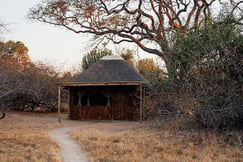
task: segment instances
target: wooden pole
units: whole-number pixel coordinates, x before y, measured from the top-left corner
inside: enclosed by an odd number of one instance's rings
[[[58,90],[58,121],[60,124],[61,120],[61,115],[60,111],[61,101],[61,88],[59,85]]]
[[[143,116],[143,107],[142,104],[143,106],[142,95],[142,84],[140,84],[140,122],[142,122]]]
[[[145,122],[145,86],[143,86],[143,119]]]
[[[68,119],[70,119],[70,88],[68,88]]]

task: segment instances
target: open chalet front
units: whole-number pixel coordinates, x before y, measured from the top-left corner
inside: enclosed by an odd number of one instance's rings
[[[61,86],[69,90],[69,119],[74,120],[137,120],[142,119],[143,109],[143,98],[142,87],[146,82],[144,78],[128,63],[119,56],[105,56],[81,74],[76,77],[69,82]]]

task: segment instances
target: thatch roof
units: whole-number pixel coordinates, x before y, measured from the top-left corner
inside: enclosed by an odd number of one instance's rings
[[[75,86],[94,85],[138,85],[142,83],[145,83],[146,81],[132,66],[119,56],[105,56],[95,63],[85,71],[71,80],[67,85],[68,86]]]

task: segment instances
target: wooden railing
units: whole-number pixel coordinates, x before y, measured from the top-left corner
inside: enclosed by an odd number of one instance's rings
[[[111,107],[109,106],[72,106],[71,108],[70,115],[70,119],[73,120],[111,120],[112,118],[112,114]]]

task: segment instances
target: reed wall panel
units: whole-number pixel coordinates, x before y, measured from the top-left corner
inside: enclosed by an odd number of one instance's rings
[[[70,119],[73,120],[110,120],[112,119],[111,112],[111,107],[107,106],[71,106],[70,115]]]

